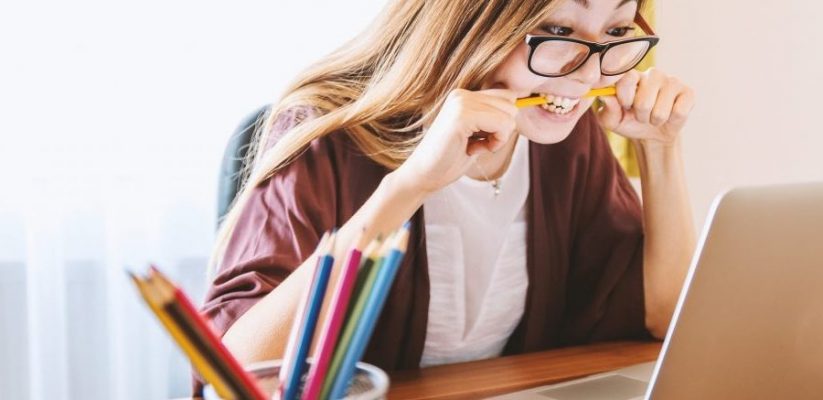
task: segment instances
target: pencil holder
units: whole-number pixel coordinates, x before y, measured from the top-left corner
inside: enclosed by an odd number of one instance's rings
[[[356,363],[356,371],[348,390],[345,399],[352,400],[370,400],[385,399],[389,385],[389,380],[387,374],[379,368],[370,364],[360,362]],[[279,382],[278,376],[281,364],[281,359],[251,364],[246,368],[257,381],[262,389],[269,395],[273,393]],[[203,392],[205,400],[221,400],[210,385],[206,385]],[[307,363],[313,363],[310,358]]]

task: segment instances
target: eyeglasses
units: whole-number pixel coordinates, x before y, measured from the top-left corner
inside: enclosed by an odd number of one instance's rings
[[[599,53],[601,74],[608,76],[618,75],[627,72],[637,66],[654,46],[658,43],[659,39],[641,14],[637,12],[634,21],[649,36],[637,37],[601,43],[570,38],[549,36],[527,35],[526,42],[530,48],[528,62],[529,70],[538,75],[548,77],[559,77],[567,75],[575,71],[585,64],[593,54]]]
[[[638,37],[600,43],[565,37],[527,35],[526,42],[530,48],[528,63],[529,70],[538,75],[548,77],[559,77],[567,75],[575,71],[585,64],[592,55],[600,53],[600,67],[602,75],[610,76],[622,74],[632,69],[639,64],[646,55],[658,43],[659,38],[655,36]]]

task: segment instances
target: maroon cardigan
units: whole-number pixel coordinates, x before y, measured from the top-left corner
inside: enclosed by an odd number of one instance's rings
[[[527,202],[527,253],[528,286],[523,317],[506,345],[504,354],[513,354],[605,340],[649,337],[644,322],[643,264],[643,234],[639,199],[613,156],[608,143],[591,110],[584,115],[566,140],[553,145],[530,144],[530,190]],[[374,191],[388,170],[364,156],[347,134],[340,132],[316,140],[291,164],[256,189],[241,214],[202,310],[221,335],[252,305],[276,287],[311,254],[324,232],[343,225]],[[429,301],[429,283],[424,226],[423,206],[412,217],[410,244],[366,353],[364,360],[387,370],[418,368],[425,342]],[[292,111],[279,118],[272,133],[277,137],[303,117]]]

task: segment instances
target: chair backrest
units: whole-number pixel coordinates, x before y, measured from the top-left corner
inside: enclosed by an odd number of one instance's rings
[[[242,173],[247,161],[246,157],[255,131],[262,123],[271,106],[265,105],[247,116],[243,119],[230,138],[225,149],[218,177],[217,210],[217,226],[219,227],[239,191],[242,184]]]

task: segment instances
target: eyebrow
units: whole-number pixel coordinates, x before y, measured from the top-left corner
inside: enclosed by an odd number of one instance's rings
[[[589,7],[589,1],[587,0],[574,0],[575,2],[576,3],[588,9]],[[616,6],[615,10],[621,7],[625,4],[634,1],[638,1],[636,0],[623,0]]]

